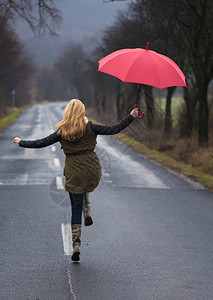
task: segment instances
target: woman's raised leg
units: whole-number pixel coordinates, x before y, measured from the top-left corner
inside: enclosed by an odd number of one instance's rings
[[[83,208],[84,222],[85,226],[89,226],[93,224],[93,221],[91,215],[91,210],[90,203],[89,194],[87,193],[84,194]]]
[[[80,249],[81,239],[80,241],[81,233],[81,224],[82,218],[83,204],[84,194],[75,194],[69,193],[71,202],[72,215],[71,220],[72,237],[73,247],[73,251],[71,259],[74,261],[79,261],[80,259],[79,254],[80,256]]]

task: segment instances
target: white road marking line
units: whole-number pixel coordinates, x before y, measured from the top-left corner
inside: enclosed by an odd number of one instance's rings
[[[28,176],[29,177],[27,173],[25,173],[23,177],[23,185],[26,185],[28,180]]]
[[[56,167],[60,167],[61,166],[60,161],[58,158],[54,158],[54,163]]]
[[[105,177],[110,177],[110,175],[107,171],[106,173],[105,170],[102,170],[102,175]]]
[[[63,180],[61,176],[56,176],[56,185],[58,190],[63,190],[64,189]]]
[[[114,182],[111,180],[104,180],[104,183],[110,183],[110,184]]]
[[[57,151],[56,150],[56,147],[55,146],[51,146],[52,153],[53,152]]]
[[[66,255],[70,256],[72,252],[71,241],[72,241],[71,228],[71,224],[66,224],[62,223],[61,226],[62,238],[64,250],[64,255]]]
[[[69,269],[67,269],[68,279],[70,290],[71,294],[73,298],[73,300],[77,300],[76,296],[73,290],[71,279],[71,275]]]

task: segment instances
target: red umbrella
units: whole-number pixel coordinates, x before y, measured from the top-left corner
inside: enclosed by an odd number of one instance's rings
[[[182,86],[187,87],[185,80],[185,76],[175,62],[169,58],[165,56],[154,51],[148,50],[149,43],[147,43],[146,49],[137,48],[135,49],[124,49],[116,51],[99,60],[99,66],[98,71],[106,73],[114,76],[125,82],[139,83],[141,84],[150,85],[162,89],[167,87],[176,86]]]

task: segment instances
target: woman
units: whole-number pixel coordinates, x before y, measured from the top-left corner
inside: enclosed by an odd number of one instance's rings
[[[80,244],[82,211],[84,211],[84,220],[86,226],[91,225],[93,223],[90,212],[90,203],[87,193],[91,192],[98,186],[101,176],[101,168],[98,157],[94,151],[98,134],[105,135],[110,135],[118,133],[130,125],[130,124],[138,114],[138,108],[133,109],[130,114],[119,123],[111,126],[105,126],[94,124],[85,117],[85,106],[79,99],[72,99],[68,104],[65,109],[63,120],[56,125],[57,130],[52,134],[44,138],[32,141],[25,141],[16,136],[13,140],[14,144],[17,143],[22,147],[29,148],[39,148],[46,147],[60,141],[63,150],[66,156],[64,171],[65,180],[65,187],[69,194],[71,202],[72,212],[71,225],[72,233],[73,251],[71,259],[74,261],[79,261],[80,249]]]

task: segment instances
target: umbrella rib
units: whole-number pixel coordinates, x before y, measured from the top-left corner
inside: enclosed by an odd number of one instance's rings
[[[158,68],[153,58],[153,56],[151,56],[151,59],[155,67],[156,71],[158,75],[159,81],[159,88],[162,89],[162,84],[160,76],[160,73]]]
[[[185,79],[186,78],[184,74],[182,72],[178,65],[172,60],[168,57],[158,53],[158,56],[165,61],[171,66],[171,68],[177,72],[178,72],[178,73],[184,84],[184,85],[181,86],[186,86]],[[169,85],[166,87],[174,86],[176,85]],[[184,79],[181,77],[184,76]]]
[[[128,69],[127,70],[127,71],[124,77],[123,83],[124,81],[125,83],[125,80],[127,77],[128,72],[130,71],[131,67]],[[141,54],[142,53],[138,53],[135,57],[134,55],[134,59],[131,60],[134,61],[141,55]]]

